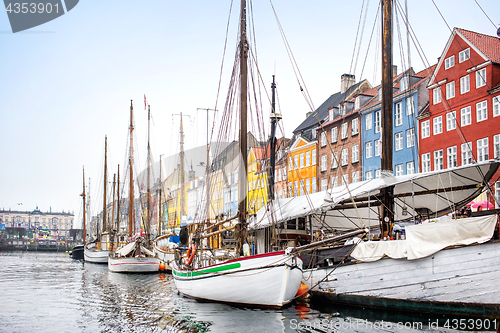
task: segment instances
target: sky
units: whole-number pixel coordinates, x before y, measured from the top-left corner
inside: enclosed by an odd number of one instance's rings
[[[0,209],[31,211],[37,207],[44,212],[74,212],[76,220],[81,214],[82,168],[85,167],[86,183],[90,177],[91,195],[97,213],[103,174],[105,135],[108,142],[108,174],[116,173],[116,164],[126,164],[130,102],[134,102],[137,162],[142,169],[146,164],[147,113],[144,109],[144,95],[151,108],[151,143],[153,160],[177,153],[179,149],[179,114],[183,112],[187,148],[204,145],[206,141],[206,113],[197,108],[222,108],[235,50],[239,10],[239,1],[108,0],[82,0],[69,12],[54,20],[22,32],[12,33],[6,11],[0,14]],[[274,15],[273,6],[314,107],[318,106],[332,94],[340,90],[340,76],[345,73],[356,74],[356,80],[367,79],[375,87],[380,79],[377,51],[378,26],[374,25],[378,4],[376,0],[334,1],[263,0],[252,3],[252,8],[259,72],[266,87],[270,86],[272,74],[276,77],[283,131],[288,138],[311,109],[301,92]],[[414,46],[410,46],[411,64],[416,72],[436,63],[451,33],[450,28],[457,27],[495,36],[500,20],[500,3],[496,0],[455,0],[452,6],[449,0],[408,1],[409,21],[427,60],[422,60]],[[395,38],[394,60],[399,72],[408,64],[400,59],[397,38]],[[219,103],[215,103],[223,64]],[[489,21],[477,4],[478,2],[494,23]],[[406,48],[404,28],[400,19],[403,42]],[[222,58],[228,29],[226,56]],[[262,108],[268,114],[270,105]],[[367,10],[360,15],[363,4]],[[365,21],[363,30],[357,26]],[[446,21],[439,15],[436,5]]]

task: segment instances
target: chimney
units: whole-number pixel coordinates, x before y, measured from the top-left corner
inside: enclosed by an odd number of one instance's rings
[[[313,113],[310,111],[309,110],[306,114],[306,118],[310,118],[308,117]]]
[[[397,65],[392,65],[392,72],[393,78],[397,76],[397,71],[398,73],[397,69]]]
[[[341,76],[341,93],[345,93],[355,82],[355,75],[351,74],[344,74],[342,75]]]

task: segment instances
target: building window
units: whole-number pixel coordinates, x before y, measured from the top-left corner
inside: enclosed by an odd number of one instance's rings
[[[375,114],[375,133],[379,133],[381,129],[381,111],[376,111]]]
[[[375,177],[376,179],[380,179],[381,177],[381,169],[377,169],[376,171],[375,169]]]
[[[403,118],[402,113],[402,103],[400,102],[395,104],[395,122],[394,126],[401,126],[403,122],[402,119]]]
[[[325,147],[327,143],[326,140],[327,140],[326,138],[326,134],[325,132],[321,132],[321,147]]]
[[[469,59],[470,57],[470,48],[468,48],[460,52],[459,53],[459,63],[463,62],[464,61]]]
[[[471,107],[469,106],[466,107],[461,109],[461,127],[466,126],[471,124]]]
[[[477,70],[476,73],[476,89],[486,85],[486,68],[482,68],[484,69]]]
[[[494,148],[494,158],[500,158],[500,134],[498,134],[493,136]]]
[[[402,132],[399,132],[394,135],[395,139],[395,151],[398,151],[403,149],[403,136]]]
[[[476,104],[477,120],[477,122],[483,121],[487,119],[487,102],[486,100]]]
[[[424,121],[423,121],[421,126],[422,138],[426,138],[430,136],[430,121],[428,120]]]
[[[338,127],[334,127],[333,129],[332,127],[331,134],[331,142],[333,143],[337,142],[338,133],[337,128]]]
[[[372,121],[373,121],[372,118],[372,113],[367,113],[365,117],[365,124],[366,130],[371,130],[372,128],[372,124],[373,126]]]
[[[414,97],[413,95],[406,98],[406,113],[407,115],[411,115],[414,114]]]
[[[289,156],[289,161],[288,170],[290,170],[288,171],[293,170],[293,157],[291,156]]]
[[[352,163],[359,162],[359,147],[360,146],[356,145],[352,147]]]
[[[457,162],[457,147],[455,146],[451,147],[448,147],[447,150],[447,168],[450,168],[455,167],[458,165]]]
[[[380,156],[381,154],[381,143],[380,139],[378,140],[373,141],[375,142],[375,156]]]
[[[407,144],[407,148],[413,147],[415,144],[415,133],[414,128],[409,128],[411,129],[406,130]]]
[[[488,148],[488,139],[487,137],[482,139],[477,140],[477,154],[478,162],[482,162],[487,160],[489,159]]]
[[[306,167],[310,166],[310,151],[306,151],[305,156],[305,165]]]
[[[330,108],[329,111],[329,121],[332,121],[334,118],[334,108]]]
[[[468,165],[473,163],[472,156],[472,146],[471,142],[469,142],[467,143],[461,144],[461,160],[462,166]]]
[[[436,135],[442,133],[442,116],[438,116],[433,119],[433,135]]]
[[[332,177],[332,182],[331,180],[332,184],[332,188],[334,188],[338,186],[338,179],[335,175],[335,177]]]
[[[403,171],[403,164],[399,164],[395,166],[395,176],[402,176],[404,174]]]
[[[371,158],[373,155],[373,146],[372,141],[368,141],[370,142],[365,143],[365,158]]]
[[[403,91],[408,89],[409,85],[409,79],[408,75],[406,75],[401,78],[399,84],[400,82],[400,87],[399,91]]]
[[[348,164],[348,148],[344,148],[343,150],[342,148],[341,157],[341,165],[344,166]]]
[[[359,133],[358,118],[356,118],[352,120],[352,135],[355,135]]]
[[[337,168],[338,165],[337,160],[338,160],[337,156],[338,156],[337,152],[333,152],[335,153],[332,153],[332,160],[331,167],[332,169]]]
[[[443,168],[443,151],[442,149],[440,150],[434,151],[434,169],[437,170],[442,170]]]
[[[441,102],[441,89],[442,88],[438,87],[434,89],[433,90],[433,104],[437,104],[437,103]]]
[[[307,177],[306,182],[305,186],[306,184],[305,193],[307,194],[311,193],[310,190],[311,192],[310,182],[310,178],[308,178]]]
[[[295,154],[297,155],[294,155],[294,169],[298,169],[299,167],[299,154]]]
[[[446,70],[454,66],[454,55],[451,56],[445,59],[445,70]]]
[[[311,165],[316,165],[316,149],[314,149],[312,150]]]
[[[368,171],[366,172],[365,173],[365,180],[369,180],[373,179],[373,173],[372,171]]]
[[[348,181],[348,174],[344,174],[342,177],[342,185],[343,185],[347,186],[349,182]]]
[[[322,155],[321,158],[321,169],[322,173],[324,171],[326,171],[326,155]]]
[[[446,130],[448,131],[456,129],[456,111],[451,111],[453,112],[448,112],[446,115]]]
[[[460,78],[460,93],[462,94],[466,93],[470,91],[470,82],[469,75],[467,75],[465,76]]]
[[[327,189],[327,179],[322,179],[321,182],[321,191],[326,191]]]
[[[493,97],[493,117],[499,116],[500,114],[500,96],[497,96]]]
[[[407,171],[407,175],[412,174],[416,173],[415,172],[415,166],[413,161],[409,162],[406,163]]]
[[[305,193],[304,180],[302,179],[300,180],[299,195],[304,195]]]
[[[304,153],[301,153],[300,156],[300,168],[303,168],[305,166]]]
[[[360,106],[360,97],[358,96],[355,98],[354,107],[355,110],[359,108]]]
[[[347,137],[348,124],[347,123],[343,123],[341,127],[341,139],[346,139]]]
[[[312,180],[312,193],[316,193],[317,190],[316,177],[313,177]]]
[[[356,183],[359,182],[359,171],[356,171],[352,173],[352,183]]]
[[[428,172],[431,170],[431,166],[430,153],[425,153],[427,154],[422,154],[422,172]]]
[[[446,84],[446,99],[448,100],[455,97],[455,82],[453,81]]]

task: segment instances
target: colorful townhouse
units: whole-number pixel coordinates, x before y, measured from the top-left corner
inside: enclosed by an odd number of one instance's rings
[[[362,180],[361,153],[362,155],[361,135],[360,116],[359,111],[361,107],[373,98],[373,90],[367,79],[358,84],[356,88],[351,91],[338,105],[330,108],[327,120],[322,126],[317,129],[319,159],[318,166],[319,166],[318,173],[319,189],[322,191],[344,184],[354,183]]]
[[[288,159],[287,170],[288,192],[288,197],[293,197],[317,192],[317,140],[311,140],[300,135],[291,146],[287,154]]]
[[[267,201],[267,172],[262,166],[265,154],[265,148],[259,147],[251,147],[248,156],[248,168],[247,172],[248,192],[247,201],[248,199],[248,210],[249,214],[256,213],[260,208],[264,206]]]
[[[482,34],[455,27],[445,46],[428,84],[430,105],[427,112],[420,114],[420,135],[419,139],[421,170],[424,172],[466,165],[500,157],[500,38]],[[500,194],[500,183],[496,182],[493,187],[498,198]],[[498,179],[499,171],[492,179]]]
[[[418,130],[417,115],[428,108],[428,95],[426,87],[434,66],[415,74],[412,68],[397,75],[397,68],[393,66],[393,129],[393,175],[405,175],[419,172],[417,137]],[[363,180],[369,180],[375,178],[380,178],[381,168],[381,132],[383,128],[383,119],[381,119],[381,86],[376,86],[376,96],[361,110],[362,140],[362,164]]]

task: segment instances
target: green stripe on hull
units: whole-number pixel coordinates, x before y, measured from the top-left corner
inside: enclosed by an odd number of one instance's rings
[[[196,271],[185,273],[178,271],[173,271],[174,275],[181,277],[193,277],[202,276],[206,274],[225,271],[233,269],[240,268],[242,264],[238,263],[233,263],[227,265],[214,267],[197,271]]]

